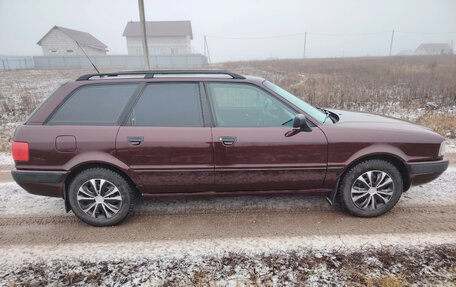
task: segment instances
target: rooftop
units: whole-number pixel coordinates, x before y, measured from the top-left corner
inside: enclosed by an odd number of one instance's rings
[[[107,46],[89,33],[71,29],[58,26],[53,26],[37,43],[39,46],[43,40],[49,33],[55,29],[59,30],[66,34],[69,37],[81,45],[98,49],[106,50]]]

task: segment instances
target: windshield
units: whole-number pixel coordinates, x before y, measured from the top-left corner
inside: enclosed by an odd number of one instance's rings
[[[324,122],[326,118],[326,114],[322,111],[316,108],[295,96],[287,91],[276,85],[266,80],[263,84],[285,99],[305,112],[313,118],[322,123]]]

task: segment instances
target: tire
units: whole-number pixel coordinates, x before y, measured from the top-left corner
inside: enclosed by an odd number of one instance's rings
[[[123,176],[111,170],[103,168],[90,168],[83,171],[76,175],[69,185],[68,194],[69,202],[73,212],[82,221],[90,225],[99,227],[104,226],[112,226],[121,223],[127,216],[133,206],[135,196],[133,187],[127,181]]]
[[[367,160],[356,165],[349,170],[343,177],[339,189],[340,197],[345,208],[353,215],[360,217],[374,217],[379,216],[387,212],[393,208],[399,200],[403,191],[403,179],[398,169],[392,163],[382,160]]]

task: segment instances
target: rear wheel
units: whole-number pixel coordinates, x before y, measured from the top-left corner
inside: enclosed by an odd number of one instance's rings
[[[386,161],[380,160],[369,160],[360,163],[351,168],[344,176],[341,182],[340,189],[340,194],[344,205],[351,214],[362,217],[373,217],[381,215],[387,212],[393,208],[400,198],[403,190],[403,182],[402,177],[398,169],[392,164]]]
[[[133,189],[127,181],[119,174],[111,170],[102,168],[91,168],[81,172],[75,176],[70,185],[68,190],[69,202],[73,211],[77,217],[86,223],[95,226],[111,226],[121,223],[127,216],[130,210],[133,206],[133,200],[134,196]]]

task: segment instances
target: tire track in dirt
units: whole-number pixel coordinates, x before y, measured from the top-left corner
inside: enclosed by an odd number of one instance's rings
[[[145,214],[131,216],[121,225],[116,227],[96,228],[86,225],[72,216],[56,217],[0,217],[0,245],[21,244],[44,244],[73,243],[122,242],[168,240],[182,240],[228,238],[240,238],[286,236],[305,236],[316,235],[320,236],[339,235],[372,235],[382,233],[431,233],[456,232],[456,214],[454,206],[430,207],[398,208],[383,216],[376,218],[355,218],[338,210],[322,211],[275,211],[221,212],[217,213],[211,212],[184,214]]]

